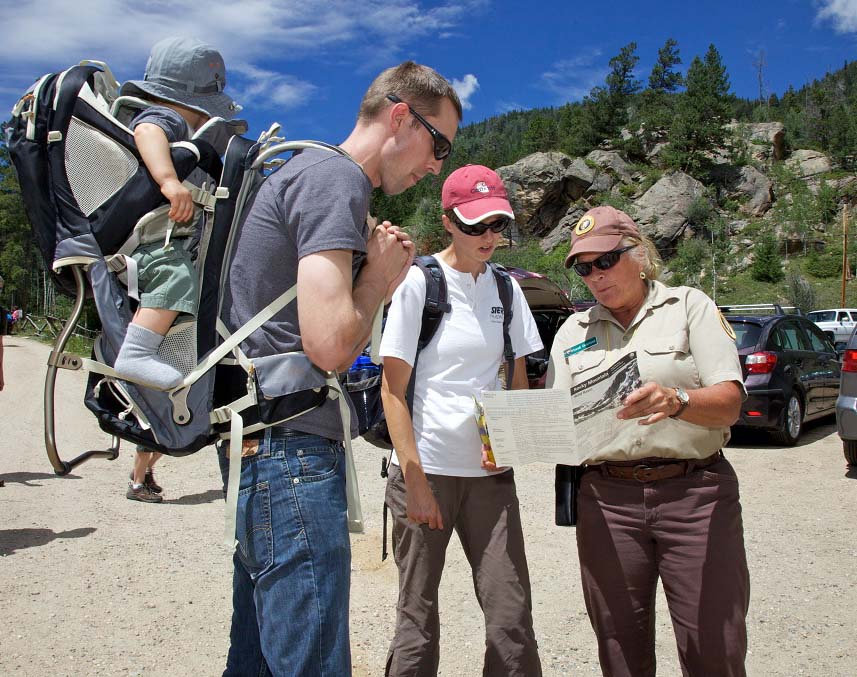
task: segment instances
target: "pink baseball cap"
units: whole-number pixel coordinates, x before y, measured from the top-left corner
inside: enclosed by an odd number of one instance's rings
[[[627,236],[640,239],[641,235],[638,226],[626,213],[611,206],[605,205],[591,209],[584,214],[572,230],[570,251],[565,260],[565,268],[571,267],[575,256],[584,253],[604,253],[609,252],[619,247],[623,237]]]
[[[467,165],[454,171],[447,177],[442,189],[442,206],[444,210],[453,210],[457,217],[465,224],[472,225],[494,215],[502,215],[514,219],[514,214],[508,199],[506,190],[502,181],[498,174],[487,167],[479,165]]]

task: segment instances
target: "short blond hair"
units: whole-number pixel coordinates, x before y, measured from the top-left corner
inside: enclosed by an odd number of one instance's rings
[[[393,105],[386,97],[390,94],[394,94],[407,103],[417,112],[422,115],[438,115],[443,98],[449,99],[456,111],[460,122],[463,115],[462,107],[459,97],[450,83],[432,68],[408,60],[397,66],[388,68],[376,77],[364,95],[358,114],[358,119],[367,120],[374,118],[379,112],[389,105]]]
[[[641,235],[639,238],[627,236],[622,238],[622,246],[636,245],[634,249],[628,252],[630,256],[636,260],[640,265],[648,280],[658,280],[663,267],[663,262],[653,241],[648,237]]]

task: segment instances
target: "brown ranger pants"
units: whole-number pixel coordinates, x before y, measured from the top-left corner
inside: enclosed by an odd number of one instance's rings
[[[485,617],[486,642],[483,675],[502,676],[538,677],[542,674],[537,644],[533,630],[531,592],[513,471],[486,477],[461,477],[426,475],[441,511],[445,529],[435,530],[408,522],[406,510],[406,492],[401,468],[392,465],[389,471],[386,500],[393,517],[393,551],[399,571],[399,593],[396,628],[387,663],[386,676],[433,677],[438,671],[440,626],[438,604],[438,590],[445,561],[446,549],[454,529],[458,534],[472,571],[475,593]]]
[[[737,476],[726,459],[683,476],[646,483],[607,477],[597,465],[585,472],[580,488],[577,538],[584,597],[590,620],[597,636],[601,668],[606,677],[646,677],[655,675],[655,599],[657,579],[661,578],[672,620],[683,675],[695,677],[743,676],[747,644],[745,620],[749,604],[749,577],[745,555]]]

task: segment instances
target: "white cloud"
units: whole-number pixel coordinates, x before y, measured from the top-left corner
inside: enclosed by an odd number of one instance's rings
[[[600,49],[592,49],[591,51],[553,63],[550,69],[543,73],[539,82],[541,88],[553,93],[556,97],[556,102],[560,104],[571,101],[579,101],[590,92],[592,88],[598,85],[603,85],[609,69],[603,65],[594,65],[602,53]]]
[[[232,71],[241,75],[238,86],[230,90],[231,95],[246,109],[257,106],[259,101],[263,101],[282,110],[295,108],[306,102],[318,89],[315,85],[289,75],[279,73],[271,70],[259,68],[247,63],[240,62],[232,67]]]
[[[857,32],[857,0],[822,0],[818,3],[819,9],[816,15],[817,22],[830,21],[833,25],[834,30],[838,33],[850,33]]]
[[[521,111],[526,110],[527,106],[513,101],[500,101],[497,105],[497,111],[500,113],[507,113],[515,111]]]
[[[0,61],[4,66],[0,85],[21,89],[43,72],[60,69],[83,58],[105,60],[117,74],[136,78],[152,44],[168,35],[189,34],[216,45],[222,52],[229,69],[240,77],[229,81],[243,92],[259,94],[255,105],[294,105],[315,86],[280,75],[259,88],[260,80],[252,77],[252,69],[262,63],[325,57],[331,51],[347,48],[361,68],[375,69],[400,57],[403,50],[417,40],[435,39],[458,27],[460,20],[485,4],[484,0],[466,0],[429,8],[420,0],[305,0],[297,2],[278,0],[211,0],[204,2],[185,0],[150,0],[144,3],[128,0],[90,0],[83,6],[63,0],[29,0],[25,2],[0,1],[3,11],[3,39],[0,43]],[[249,73],[248,83],[241,81]]]
[[[468,110],[472,108],[472,104],[468,100],[479,87],[478,79],[472,74],[466,74],[461,80],[453,79],[451,84],[460,98],[463,109]]]

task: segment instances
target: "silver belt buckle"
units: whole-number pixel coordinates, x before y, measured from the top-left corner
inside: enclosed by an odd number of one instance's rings
[[[651,466],[643,464],[639,464],[634,467],[632,475],[633,479],[639,482],[644,483],[652,480],[641,479],[638,475],[638,472],[643,472],[648,471],[656,469]]]

